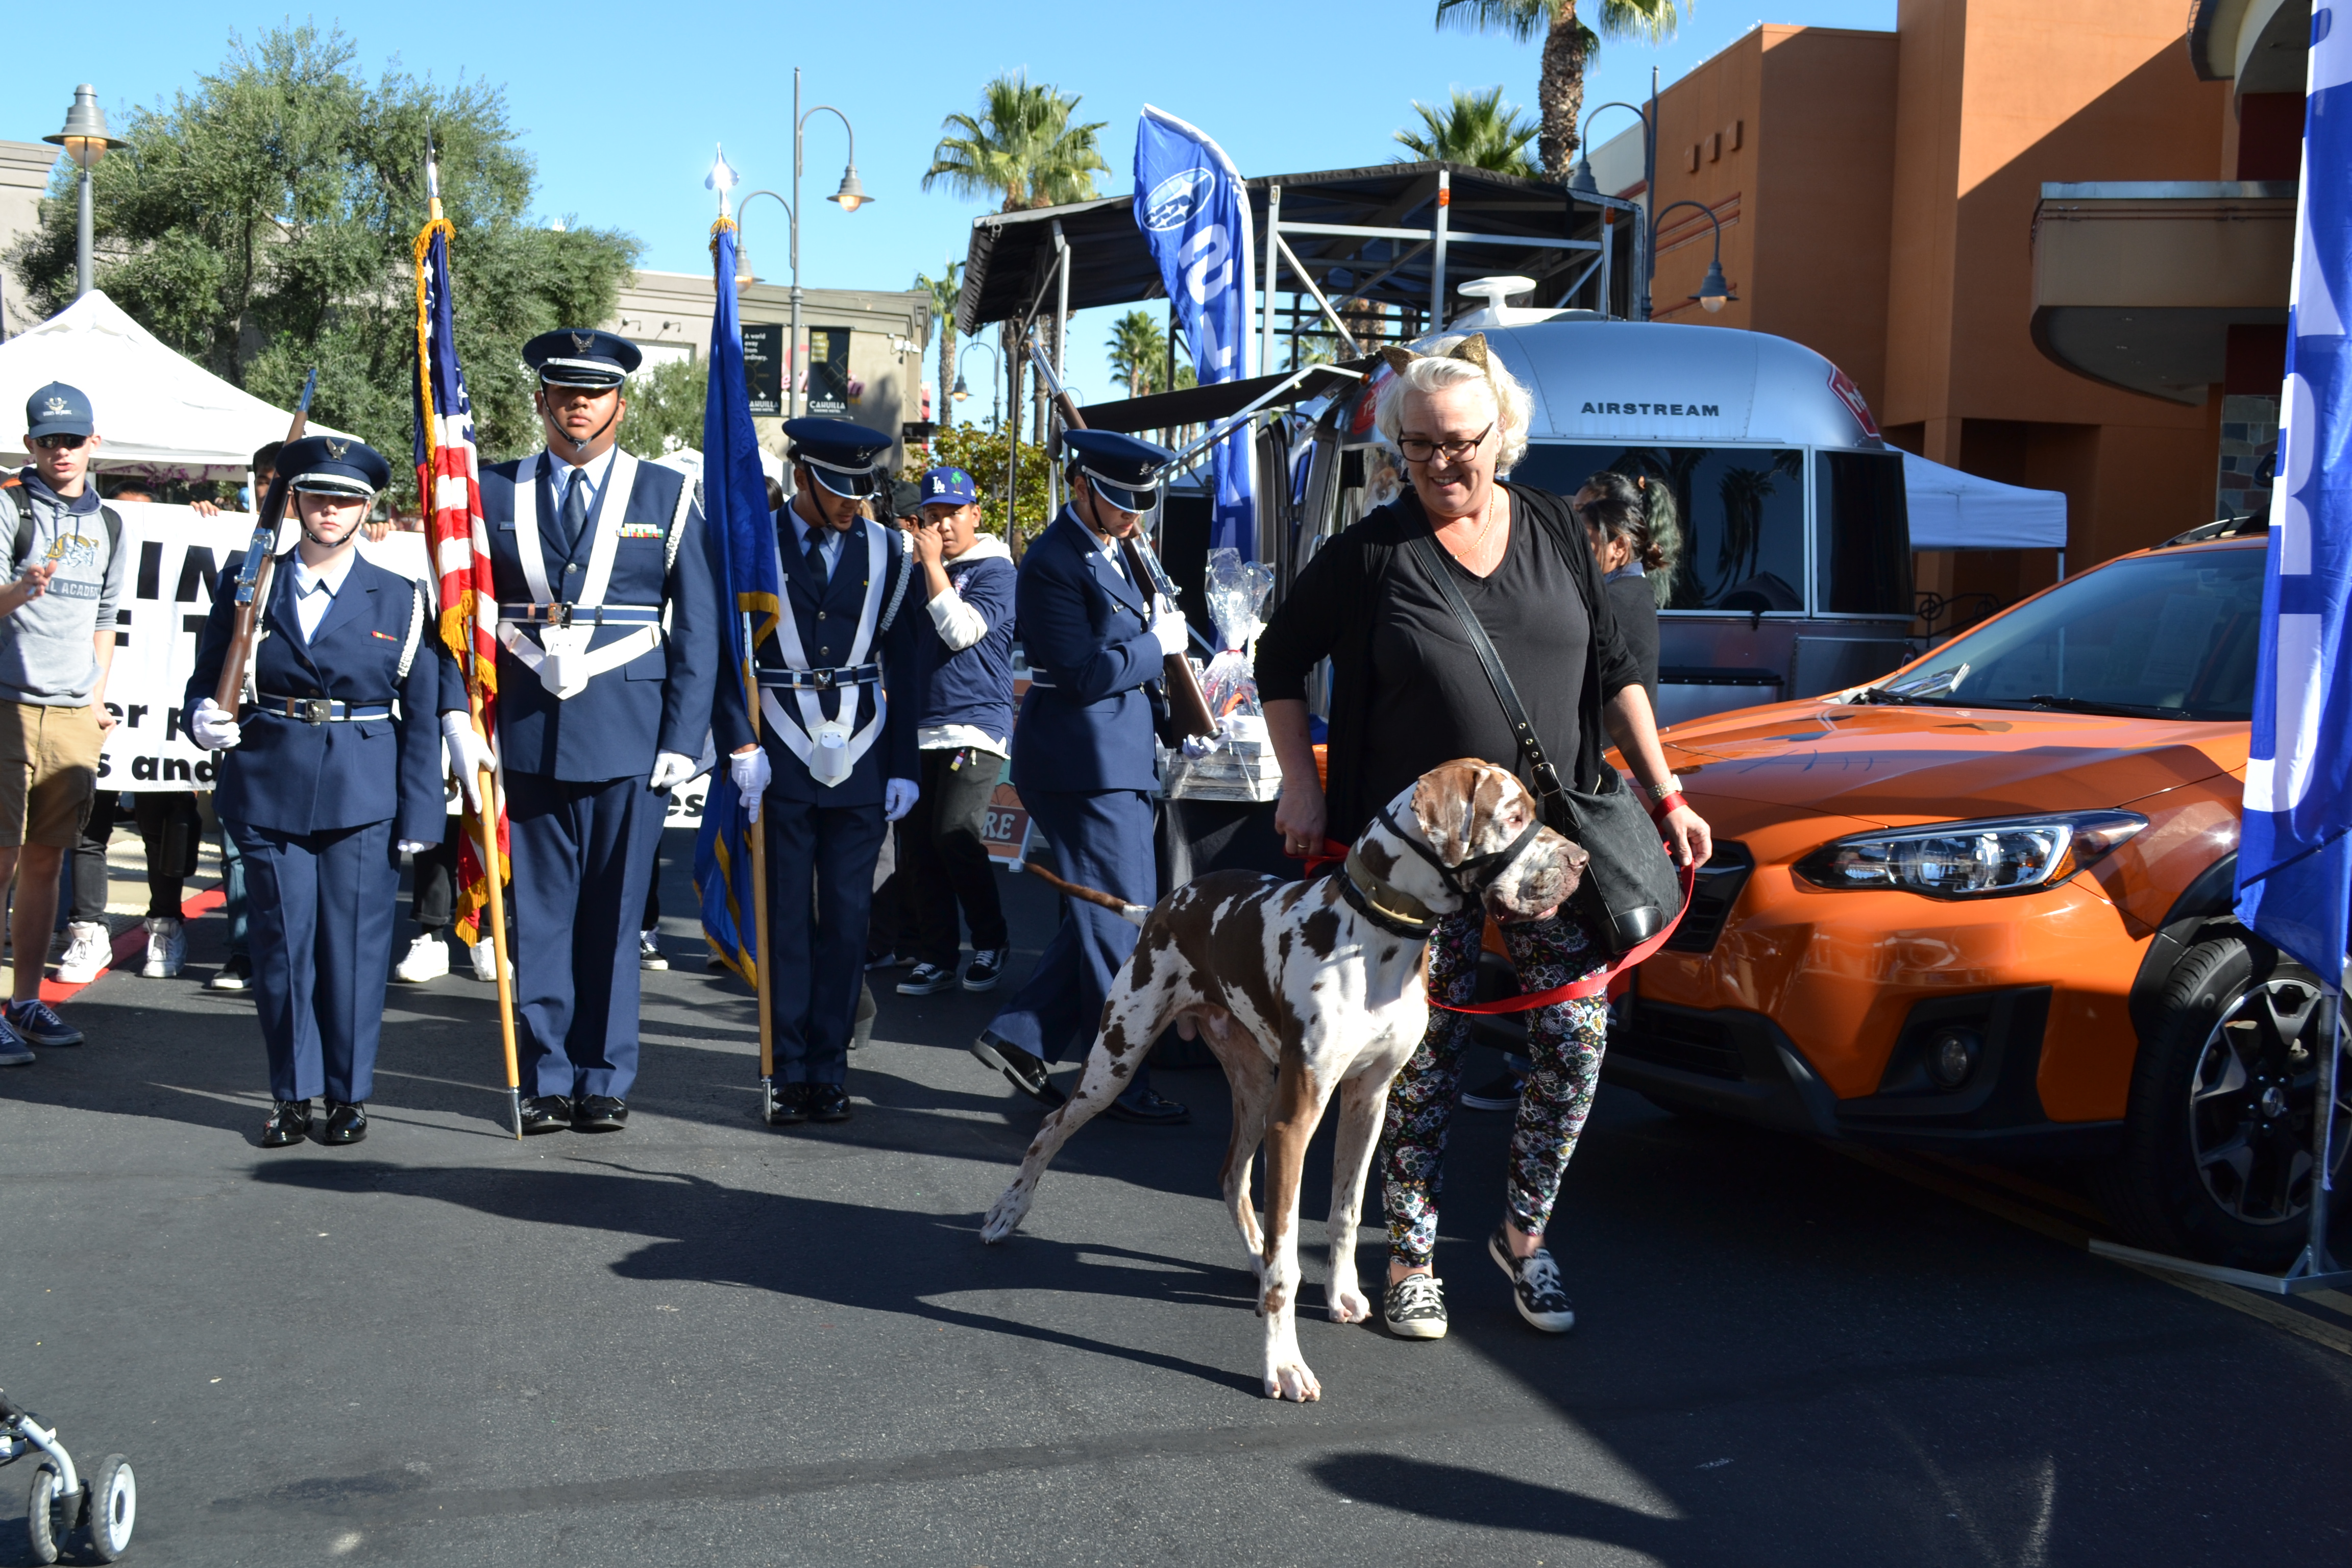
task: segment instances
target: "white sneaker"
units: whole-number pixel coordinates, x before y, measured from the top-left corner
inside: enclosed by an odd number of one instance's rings
[[[649,930],[640,932],[640,952],[641,969],[646,971],[667,971],[669,967],[668,962],[659,948],[656,931]]]
[[[184,921],[178,918],[151,917],[143,921],[148,936],[142,977],[149,979],[173,978],[180,973],[185,957],[186,939]]]
[[[437,933],[425,933],[415,937],[408,952],[393,968],[392,978],[404,983],[422,984],[447,974],[450,968],[447,944]]]
[[[99,921],[77,921],[69,923],[67,932],[68,942],[59,963],[56,978],[62,984],[81,984],[92,982],[110,965],[112,957],[110,928]]]
[[[494,984],[499,975],[494,943],[487,939],[472,944],[469,954],[473,974],[477,981]],[[512,964],[510,960],[506,966],[509,980],[512,975]]]

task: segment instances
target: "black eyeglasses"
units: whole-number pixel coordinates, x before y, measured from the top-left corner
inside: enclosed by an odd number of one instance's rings
[[[1449,462],[1461,460],[1477,450],[1496,427],[1493,422],[1477,436],[1466,440],[1442,442],[1417,437],[1399,437],[1398,446],[1402,456],[1408,462],[1425,463],[1435,458]]]
[[[79,435],[58,434],[35,438],[32,444],[38,448],[51,451],[78,449],[86,444],[90,437]]]

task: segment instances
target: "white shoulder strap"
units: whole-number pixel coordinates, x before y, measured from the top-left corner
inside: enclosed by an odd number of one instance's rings
[[[394,684],[404,684],[409,675],[420,643],[425,618],[425,597],[422,584],[410,578],[411,596],[409,625],[397,666]]]

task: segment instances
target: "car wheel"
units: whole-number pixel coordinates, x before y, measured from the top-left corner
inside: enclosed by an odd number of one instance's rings
[[[2123,1153],[2094,1173],[2094,1191],[2126,1239],[2144,1247],[2270,1273],[2290,1266],[2307,1239],[2323,993],[2312,972],[2251,936],[2232,933],[2200,942],[2185,953],[2166,983],[2153,1027],[2135,1060]],[[2338,1029],[2333,1166],[2339,1173],[2352,1126],[2352,1069]]]

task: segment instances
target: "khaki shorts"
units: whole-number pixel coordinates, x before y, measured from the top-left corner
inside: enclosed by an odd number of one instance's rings
[[[70,848],[77,844],[93,803],[102,740],[96,704],[75,708],[0,701],[0,847],[16,847],[27,844]]]

